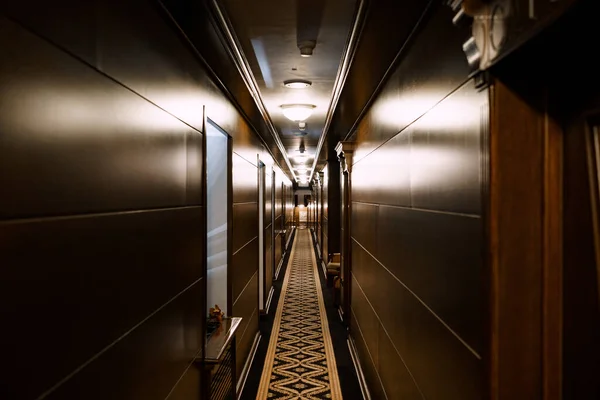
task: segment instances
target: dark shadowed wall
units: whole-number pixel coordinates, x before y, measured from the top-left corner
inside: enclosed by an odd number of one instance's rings
[[[203,111],[233,138],[233,169],[232,314],[244,318],[238,337],[238,372],[244,363],[258,328],[257,295],[258,234],[257,193],[257,155],[265,150],[255,134],[215,84],[170,23],[157,3],[134,0],[121,3],[63,1],[48,3],[26,1],[3,4],[0,10],[0,48],[4,57],[0,67],[0,185],[4,194],[0,199],[0,300],[4,331],[0,365],[2,398],[32,399],[47,393],[48,398],[125,399],[199,398],[200,376],[192,362],[204,346],[205,290],[203,263],[204,196],[202,192],[202,147]]]
[[[485,308],[482,238],[483,229],[481,204],[483,164],[482,146],[487,125],[487,91],[477,91],[468,76],[469,71],[461,45],[467,37],[466,31],[452,25],[452,11],[446,6],[434,6],[415,37],[405,49],[400,62],[360,124],[353,138],[357,144],[353,166],[351,238],[352,264],[352,298],[351,333],[356,343],[372,397],[379,399],[481,399],[483,395],[484,312]]]

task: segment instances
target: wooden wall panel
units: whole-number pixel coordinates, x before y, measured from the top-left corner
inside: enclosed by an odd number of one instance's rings
[[[239,378],[251,350],[254,339],[258,331],[258,272],[255,272],[249,279],[245,288],[234,300],[234,309],[235,315],[244,315],[243,319],[236,337],[237,351],[243,353],[237,356],[236,365],[237,375]]]
[[[452,14],[444,5],[434,5],[417,34],[404,51],[399,64],[362,120],[353,136],[356,146],[352,177],[352,304],[351,334],[357,343],[370,390],[378,398],[477,399],[484,397],[487,338],[485,328],[487,322],[482,206],[485,153],[483,147],[487,124],[488,92],[478,90],[468,78],[469,70],[461,49],[463,38],[461,29],[451,24]],[[444,45],[435,45],[435,37],[445,37]]]
[[[12,196],[0,199],[0,217],[5,219],[24,217],[73,214],[200,204],[201,192],[200,181],[188,182],[186,175],[188,168],[199,174],[203,173],[198,158],[192,158],[194,163],[188,163],[188,155],[201,154],[201,134],[125,88],[12,23],[4,22],[3,26],[4,38],[1,43],[12,63],[3,63],[0,71],[3,87],[1,95],[3,136],[1,140],[6,151],[0,162],[3,170],[19,171],[19,174],[3,174],[0,180],[2,186],[10,189]],[[36,118],[30,118],[30,110],[36,110]],[[157,159],[165,161],[156,164]]]
[[[596,285],[597,265],[594,252],[594,225],[597,219],[592,206],[590,151],[594,125],[600,112],[600,81],[595,63],[572,63],[578,54],[585,53],[597,35],[595,21],[600,2],[583,0],[576,2],[563,1],[538,7],[539,19],[527,23],[544,23],[545,13],[575,3],[556,23],[497,64],[491,71],[494,78],[492,97],[490,209],[492,213],[490,230],[491,236],[492,283],[496,300],[493,304],[491,394],[495,399],[508,399],[518,395],[534,399],[583,399],[599,397],[600,389],[597,373],[600,359],[600,347],[596,339],[600,331]],[[573,78],[585,75],[585,84],[573,85]]]
[[[232,136],[234,155],[233,201],[238,204],[233,223],[233,248],[249,242],[247,259],[231,264],[240,300],[256,307],[257,287],[251,268],[256,269],[259,249],[250,242],[258,234],[258,218],[252,211],[257,202],[256,155],[264,150],[257,135],[218,86],[160,5],[137,0],[119,3],[62,1],[49,4],[33,1],[3,3],[0,9],[0,48],[7,59],[0,68],[2,86],[0,122],[0,168],[14,172],[0,178],[4,190],[13,194],[0,199],[0,231],[3,269],[0,273],[2,312],[13,327],[13,339],[0,346],[4,355],[22,349],[0,363],[3,379],[0,398],[36,398],[45,391],[57,398],[165,398],[174,387],[171,398],[194,396],[202,382],[190,363],[202,348],[205,314],[203,272],[202,143],[203,106],[209,118]],[[257,312],[235,303],[233,312],[239,309],[244,319],[237,364],[244,362],[258,328]],[[44,358],[46,372],[32,371],[31,359]],[[50,333],[40,337],[40,329]]]
[[[253,339],[258,330],[258,284],[259,246],[258,236],[259,232],[258,217],[258,172],[256,161],[252,162],[237,153],[237,149],[234,149],[233,162],[233,212],[232,253],[230,271],[233,307],[231,315],[243,318],[237,338],[237,376],[240,377],[245,362],[251,351],[252,341],[248,337]],[[254,160],[259,152],[257,151],[254,156]]]
[[[83,398],[90,399],[123,398],[151,398],[162,399],[167,397],[173,387],[189,368],[196,368],[191,362],[198,354],[198,350],[201,346],[204,320],[204,310],[196,306],[204,290],[203,285],[197,284],[158,310],[127,336],[115,343],[65,383],[59,386],[46,397],[50,399],[74,399]],[[97,384],[100,376],[103,384]]]

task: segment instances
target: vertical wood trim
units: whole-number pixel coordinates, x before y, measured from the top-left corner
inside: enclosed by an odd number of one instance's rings
[[[490,153],[489,246],[491,326],[490,339],[491,358],[490,363],[490,398],[495,400],[527,399],[532,400],[540,399],[542,394],[541,362],[542,358],[542,331],[543,233],[544,165],[543,118],[529,103],[500,81],[496,81],[491,91]]]
[[[562,204],[563,180],[563,132],[559,124],[546,113],[544,120],[544,152],[545,156],[544,165],[544,239],[543,322],[543,382],[544,400],[560,400],[562,396],[562,334],[563,314],[562,310],[563,298],[563,253],[562,222],[563,208]]]

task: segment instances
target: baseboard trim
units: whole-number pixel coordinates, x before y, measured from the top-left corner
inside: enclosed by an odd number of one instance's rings
[[[272,286],[269,293],[266,305],[266,309],[264,313],[267,314],[269,313],[270,308],[272,300],[274,293],[275,290],[273,286]]]
[[[289,246],[292,239],[294,235],[295,227],[293,227],[292,229],[291,227],[291,232],[287,240],[286,245],[286,252],[290,251],[289,250]]]
[[[366,381],[354,342],[354,340],[350,337],[348,337],[347,342],[351,357],[358,379],[361,390],[362,396],[364,400],[371,400],[371,398]]]
[[[278,280],[281,269],[282,268],[285,257],[286,254],[284,252],[276,270],[275,276],[275,280]]]
[[[245,363],[240,378],[237,383],[236,387],[237,397],[236,395],[237,400],[241,398],[242,393],[248,376],[253,362],[261,339],[261,335],[260,332],[257,332],[254,339],[250,354]]]

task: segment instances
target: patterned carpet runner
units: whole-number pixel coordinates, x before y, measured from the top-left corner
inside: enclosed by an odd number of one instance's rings
[[[283,285],[279,303],[259,388],[256,400],[273,399],[342,399],[333,349],[329,332],[327,317],[320,287],[317,267],[309,232],[305,229],[298,229],[296,235]]]

